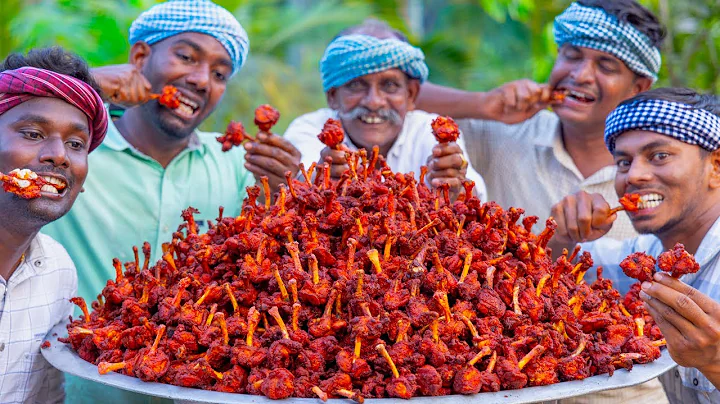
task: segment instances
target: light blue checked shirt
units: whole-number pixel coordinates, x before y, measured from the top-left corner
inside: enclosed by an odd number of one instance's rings
[[[43,358],[40,349],[46,335],[56,324],[67,319],[74,307],[68,300],[77,294],[77,276],[75,267],[64,248],[47,235],[39,234],[32,242],[25,260],[11,276],[8,281],[0,277],[0,403],[62,403],[65,397],[63,386],[63,375]]]
[[[664,251],[663,247],[659,239],[652,235],[642,235],[622,242],[604,237],[595,241],[582,244],[583,249],[591,253],[595,264],[604,268],[603,277],[612,280],[616,288],[622,293],[626,293],[636,280],[625,276],[618,264],[631,253],[643,251],[652,256],[657,256]],[[720,403],[720,392],[696,369],[679,366],[658,378],[662,383],[671,404]],[[720,302],[720,217],[704,237],[696,253],[695,257],[701,268],[699,272],[683,276],[681,280],[716,301]]]

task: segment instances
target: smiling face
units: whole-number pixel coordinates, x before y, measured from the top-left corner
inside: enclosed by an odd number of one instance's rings
[[[652,82],[649,78],[639,77],[627,67],[625,63],[608,53],[586,48],[565,44],[560,49],[549,80],[551,87],[561,90],[568,90],[568,95],[561,104],[552,107],[562,121],[581,126],[598,127],[603,128],[607,116],[621,102],[637,94],[650,88]]]
[[[155,102],[145,103],[140,107],[145,118],[163,132],[172,137],[183,138],[188,136],[208,117],[222,98],[232,71],[232,61],[227,51],[214,37],[202,33],[187,32],[170,37],[151,46],[141,42],[134,44],[131,54],[131,62],[140,68],[152,86],[153,92],[160,93],[165,85],[171,85],[178,88],[181,107],[172,110]]]
[[[27,219],[36,224],[42,225],[56,220],[69,211],[81,189],[88,171],[87,159],[90,142],[88,119],[79,109],[57,98],[37,97],[16,106],[0,116],[0,172],[7,173],[16,168],[32,170],[45,180],[58,184],[64,183],[68,186],[59,193],[54,187],[46,185],[42,188],[41,197],[29,200],[22,199],[18,196],[0,191],[0,204],[5,212],[20,220]]]
[[[618,169],[615,182],[616,192],[620,195],[627,193],[637,193],[641,195],[640,209],[636,212],[627,212],[634,226],[639,233],[647,234],[651,233],[660,236],[667,234],[678,234],[677,230],[688,223],[693,223],[713,206],[717,203],[710,195],[715,193],[714,179],[717,170],[708,154],[699,147],[682,142],[665,135],[646,131],[634,130],[622,134],[616,140],[616,148],[613,154]]]
[[[415,107],[415,102],[419,89],[419,82],[408,78],[406,74],[398,69],[389,69],[384,71],[359,77],[348,82],[338,88],[332,88],[327,93],[328,105],[339,113],[339,117],[348,136],[356,146],[370,150],[374,145],[378,145],[381,150],[388,151],[401,132],[406,114]]]

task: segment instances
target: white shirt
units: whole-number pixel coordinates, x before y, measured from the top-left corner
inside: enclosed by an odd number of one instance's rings
[[[432,149],[437,143],[431,128],[431,122],[438,116],[423,111],[415,110],[407,113],[404,122],[403,127],[397,139],[385,157],[388,165],[394,172],[405,173],[414,172],[417,179],[420,173],[420,167],[426,165],[428,157],[432,155]],[[303,164],[308,167],[314,162],[318,161],[322,150],[326,147],[317,137],[322,130],[324,124],[329,118],[338,119],[337,112],[331,109],[324,108],[296,118],[289,126],[285,133],[284,138],[294,145],[301,152]],[[469,160],[466,175],[467,179],[475,182],[475,192],[479,199],[485,202],[487,193],[483,178],[473,167]],[[351,150],[357,150],[347,135],[344,140],[344,144]],[[457,142],[467,157],[462,133]]]
[[[0,277],[0,403],[60,403],[64,402],[63,376],[61,372],[51,366],[43,357],[40,351],[45,336],[56,324],[67,319],[74,309],[68,298],[75,296],[77,289],[77,276],[75,267],[64,247],[48,236],[39,233],[32,242],[25,259],[7,281]]]
[[[550,111],[542,111],[528,120],[512,126],[498,122],[472,119],[459,120],[458,124],[464,133],[470,162],[483,176],[487,182],[489,197],[505,208],[512,207],[524,208],[526,215],[535,215],[541,219],[533,230],[537,233],[545,227],[545,220],[550,214],[552,206],[564,198],[581,190],[602,195],[612,207],[619,205],[614,183],[616,169],[614,165],[605,167],[587,178],[582,175],[564,146],[562,141],[559,117]],[[637,236],[627,214],[620,212],[611,232],[607,236],[616,239],[624,239]]]
[[[655,257],[664,251],[661,241],[655,235],[642,235],[635,238],[623,241],[602,238],[592,242],[582,244],[583,249],[591,253],[595,266],[603,266],[603,278],[612,280],[614,285],[620,292],[625,293],[636,280],[625,276],[619,265],[622,260],[632,253],[642,251]],[[666,373],[659,378],[665,389],[668,398],[671,404],[701,404],[720,403],[720,393],[707,378],[702,375],[696,368],[679,367]],[[720,303],[720,218],[718,218],[704,237],[694,256],[700,267],[699,272],[682,276],[680,280]],[[668,355],[666,350],[663,354]]]

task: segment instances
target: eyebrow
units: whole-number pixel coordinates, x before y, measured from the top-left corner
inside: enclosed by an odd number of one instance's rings
[[[50,120],[43,116],[35,114],[29,113],[20,116],[12,123],[15,125],[21,123],[34,123],[34,124],[47,126],[53,124]],[[88,134],[90,133],[88,125],[73,122],[69,125],[72,130],[78,132],[82,132]]]
[[[639,151],[641,153],[643,153],[656,148],[663,147],[671,145],[670,141],[662,140],[651,142],[641,147]],[[614,156],[628,156],[631,154],[615,149]]]
[[[175,44],[183,44],[188,46],[192,48],[195,52],[205,53],[201,46],[195,42],[188,39],[182,38],[178,38]],[[229,68],[233,69],[233,63],[227,58],[222,58],[217,62]]]
[[[617,59],[613,57],[609,56],[601,56],[598,58],[600,62],[609,62],[614,64],[617,65],[621,62]]]

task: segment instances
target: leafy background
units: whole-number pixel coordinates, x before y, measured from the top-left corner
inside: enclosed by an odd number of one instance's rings
[[[406,33],[413,43],[425,51],[433,82],[470,90],[487,90],[507,81],[528,77],[541,82],[547,80],[556,52],[551,33],[552,19],[569,4],[568,0],[287,0],[215,0],[234,13],[249,33],[251,44],[250,58],[240,74],[232,81],[223,101],[213,115],[203,125],[205,130],[221,130],[231,118],[251,123],[253,109],[261,103],[271,103],[283,113],[277,130],[281,133],[295,116],[325,106],[317,65],[326,45],[340,30],[371,16],[382,19]],[[126,62],[129,45],[127,41],[128,28],[137,15],[159,1],[149,0],[0,0],[0,57],[35,47],[62,45],[87,59],[91,66]],[[706,92],[720,93],[720,0],[639,0],[657,14],[668,27],[669,33],[663,53],[663,66],[658,85],[688,86]]]

